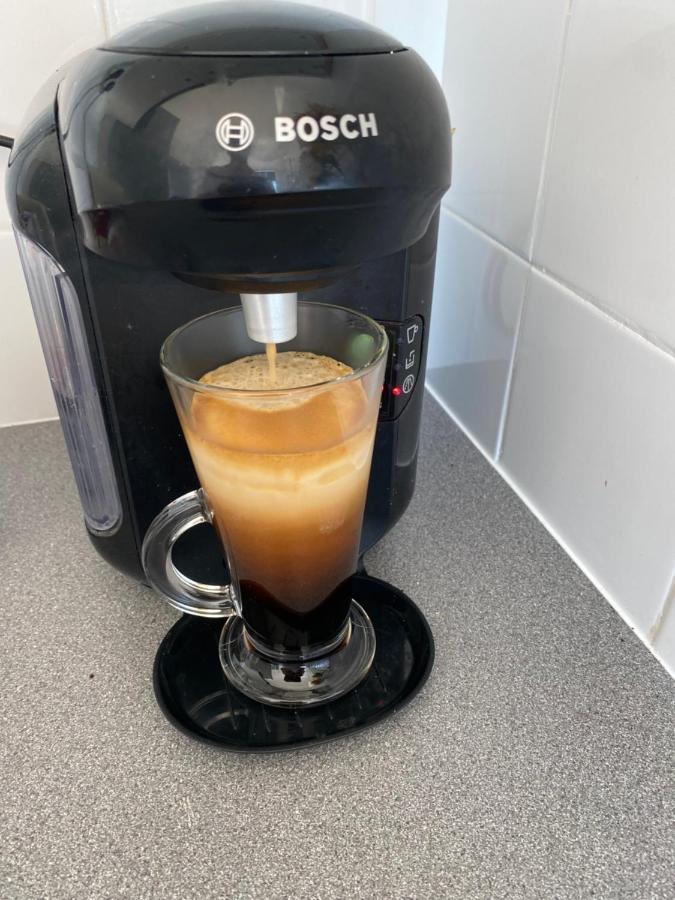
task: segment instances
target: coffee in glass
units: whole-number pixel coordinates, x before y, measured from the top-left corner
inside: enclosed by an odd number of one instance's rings
[[[156,518],[144,541],[144,562],[150,583],[177,608],[200,615],[231,615],[222,633],[221,658],[226,675],[243,693],[265,702],[289,705],[323,702],[347,691],[367,673],[374,650],[374,634],[365,613],[351,600],[350,579],[357,567],[361,528],[388,341],[381,326],[356,312],[323,304],[299,303],[297,337],[276,354],[274,370],[246,334],[241,309],[221,311],[185,325],[166,340],[160,359],[202,489],[172,503]],[[178,535],[197,521],[211,521],[220,537],[230,568],[230,586],[201,585],[178,572],[171,561],[171,548]]]

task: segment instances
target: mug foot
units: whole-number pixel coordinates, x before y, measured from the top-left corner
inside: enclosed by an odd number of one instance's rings
[[[221,665],[230,684],[247,697],[267,705],[295,708],[321,704],[340,697],[358,685],[367,675],[373,661],[376,647],[375,632],[369,617],[360,605],[352,600],[349,617],[342,634],[321,652],[313,652],[311,658],[281,657],[267,653],[248,634],[242,620],[233,616],[225,624],[220,635],[219,652]]]

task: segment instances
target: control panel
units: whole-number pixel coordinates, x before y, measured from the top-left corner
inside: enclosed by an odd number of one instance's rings
[[[414,316],[402,322],[381,322],[389,337],[389,356],[386,368],[380,408],[380,418],[386,420],[396,419],[405,407],[410,398],[418,380],[421,362],[423,331],[423,320],[421,316]]]

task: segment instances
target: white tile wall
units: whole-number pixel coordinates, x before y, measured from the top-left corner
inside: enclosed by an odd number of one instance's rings
[[[0,334],[2,338],[2,352],[0,356],[0,426],[55,417],[56,413],[53,397],[17,252],[13,234],[0,232],[0,271],[2,279],[2,301],[0,305]]]
[[[675,383],[675,11],[673,0],[564,0],[448,2],[444,77],[455,133],[453,185],[444,204],[486,234],[526,259],[526,301],[516,337],[510,377],[502,372],[487,391],[480,377],[487,367],[458,364],[458,348],[494,346],[494,317],[483,315],[484,286],[501,251],[486,238],[447,225],[439,247],[429,382],[445,405],[671,671],[675,674]],[[517,309],[523,276],[501,281],[500,292],[505,308]],[[500,415],[505,426],[502,443],[494,437]],[[473,375],[460,380],[458,370]]]
[[[417,0],[413,15],[410,0],[374,0],[374,8],[372,16],[369,20],[379,27],[419,53],[430,66],[440,81],[443,75],[447,5],[443,0]]]
[[[544,149],[552,102],[558,72],[569,0],[512,0],[506,3],[501,0],[448,0],[444,79],[453,125],[456,129],[454,144],[453,186],[446,199],[449,207],[523,256],[528,254]]]
[[[575,0],[556,126],[547,170],[542,221],[535,249],[535,260],[556,276],[590,296],[660,344],[675,350],[675,127],[675,3],[671,0],[609,3],[604,0]]]
[[[443,209],[440,222],[435,297],[431,327],[428,362],[430,386],[452,409],[465,428],[488,453],[495,453],[516,330],[529,267],[522,260],[449,212]]]
[[[501,463],[507,473],[644,638],[656,619],[672,577],[675,552],[675,419],[671,410],[675,392],[675,361],[550,279],[534,272],[529,286],[514,375]]]

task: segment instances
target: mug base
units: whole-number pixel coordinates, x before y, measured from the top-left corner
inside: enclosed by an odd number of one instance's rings
[[[259,753],[294,751],[352,735],[381,722],[408,704],[425,684],[433,665],[434,647],[432,635],[424,616],[410,598],[392,585],[364,574],[353,577],[352,594],[371,620],[377,638],[375,658],[368,673],[359,685],[335,700],[307,707],[292,708],[266,705],[253,701],[234,688],[225,676],[219,658],[218,648],[223,625],[221,621],[185,615],[167,633],[157,652],[154,668],[154,689],[159,706],[171,724],[186,735],[226,752]]]
[[[233,616],[224,624],[219,641],[219,656],[224,673],[230,684],[248,698],[267,705],[290,708],[306,707],[326,703],[344,695],[363,681],[375,657],[376,641],[374,628],[367,614],[357,602],[353,600],[347,622],[341,634],[326,647],[314,649],[310,657],[279,656],[266,651],[247,632],[242,620]]]

